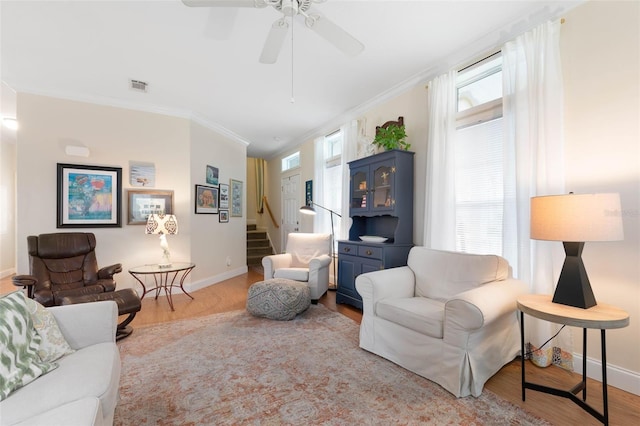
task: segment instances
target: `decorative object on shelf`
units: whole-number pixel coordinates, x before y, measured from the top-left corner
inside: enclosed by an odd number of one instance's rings
[[[209,184],[214,185],[218,185],[218,183],[219,171],[217,167],[212,167],[214,166],[207,165],[206,168],[206,183]]]
[[[313,215],[317,213],[313,206],[320,208],[330,213],[331,229],[331,241],[330,254],[331,260],[333,264],[334,281],[337,281],[336,266],[336,259],[334,259],[334,237],[335,239],[334,227],[333,214],[339,217],[343,217],[339,213],[313,202],[312,201],[309,205],[305,205],[301,207],[299,211],[304,214]],[[335,282],[332,288],[330,285],[330,289],[336,290]]]
[[[219,184],[219,209],[229,209],[229,185],[225,184]]]
[[[154,163],[142,162],[130,162],[130,182],[131,186],[140,187],[155,187],[155,167]]]
[[[242,217],[243,213],[243,182],[235,179],[230,179],[231,193],[231,217]]]
[[[173,214],[173,191],[169,190],[128,190],[128,210],[127,225],[145,225],[150,214]]]
[[[218,187],[208,186],[195,184],[195,214],[218,214]]]
[[[623,239],[623,232],[619,193],[598,194],[571,194],[564,195],[531,197],[531,238],[538,240],[562,241],[566,256],[552,302],[587,309],[597,304],[581,256],[586,241],[615,241]]]
[[[363,236],[359,236],[359,239],[366,242],[382,243],[388,240],[388,238],[384,237],[377,236],[373,236],[361,235]]]
[[[401,115],[397,121],[388,121],[381,126],[376,126],[376,134],[372,143],[376,146],[382,148],[387,151],[394,149],[408,150],[411,146],[406,140],[407,137],[403,118]]]
[[[170,256],[169,246],[165,235],[174,235],[178,234],[178,223],[175,215],[171,214],[166,215],[162,214],[150,214],[147,223],[145,230],[145,234],[160,234],[160,245],[163,251],[162,261],[158,265],[159,268],[168,268],[172,266]]]
[[[219,210],[219,222],[222,223],[228,223],[229,221],[229,210]]]
[[[121,176],[122,168],[57,163],[57,228],[115,227],[121,227],[121,199],[122,187]]]
[[[313,201],[313,180],[309,180],[305,182],[305,204],[310,206]]]

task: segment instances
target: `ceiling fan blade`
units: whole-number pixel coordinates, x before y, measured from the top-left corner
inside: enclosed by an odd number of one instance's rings
[[[259,61],[261,63],[268,64],[272,64],[276,62],[283,45],[288,32],[289,24],[283,17],[273,23],[264,45]]]
[[[305,19],[305,22],[308,27],[344,53],[349,56],[356,56],[364,50],[364,45],[332,21],[322,15],[314,14]]]
[[[185,5],[191,7],[254,7],[258,8],[268,6],[264,0],[181,0]]]

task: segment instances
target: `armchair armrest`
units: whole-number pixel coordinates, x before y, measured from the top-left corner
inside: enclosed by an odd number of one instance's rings
[[[29,298],[33,298],[34,288],[38,281],[36,277],[31,275],[17,275],[12,277],[12,283],[16,286],[21,287],[27,289],[27,294]]]
[[[98,343],[111,342],[115,342],[115,338],[118,316],[118,311],[117,304],[113,301],[101,301],[99,302],[81,303],[47,308],[54,316],[63,335],[73,349],[78,349]]]
[[[309,263],[309,270],[317,270],[323,267],[327,267],[331,264],[331,259],[329,255],[320,255],[320,256],[312,258]]]
[[[99,269],[98,272],[98,278],[101,279],[111,279],[116,273],[120,273],[122,270],[122,266],[119,262],[118,264],[110,265]]]
[[[373,314],[373,310],[376,303],[380,300],[388,298],[398,298],[413,297],[415,289],[415,276],[412,270],[407,266],[402,266],[393,268],[365,273],[356,277],[355,286],[363,301],[363,313]]]
[[[449,326],[469,331],[478,329],[490,323],[505,314],[516,311],[517,303],[517,297],[528,292],[528,286],[523,282],[513,278],[500,281],[495,281],[461,293],[446,302],[445,307],[445,329]]]
[[[264,271],[264,278],[269,279],[273,278],[274,273],[276,269],[285,268],[290,267],[292,260],[292,255],[288,253],[279,254],[267,256],[263,257],[262,262],[263,267]]]

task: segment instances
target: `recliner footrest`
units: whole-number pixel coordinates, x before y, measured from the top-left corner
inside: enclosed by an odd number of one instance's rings
[[[60,304],[65,305],[81,303],[86,303],[111,300],[115,301],[118,307],[118,315],[123,315],[128,314],[130,315],[117,326],[118,330],[116,334],[118,339],[128,336],[132,331],[128,324],[134,319],[135,315],[141,308],[141,302],[140,298],[135,290],[131,288],[127,288],[113,292],[109,292],[77,296],[65,296],[60,299]]]

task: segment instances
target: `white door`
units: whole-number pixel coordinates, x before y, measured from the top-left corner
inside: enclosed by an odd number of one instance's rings
[[[284,178],[283,178],[281,183],[282,199],[282,211],[281,238],[282,244],[281,248],[283,253],[286,247],[287,239],[288,234],[292,232],[299,232],[299,209],[301,205],[300,196],[300,175],[299,174]]]

